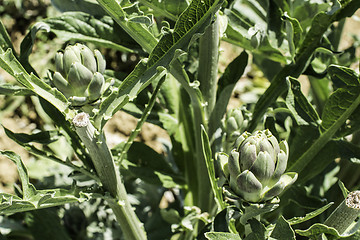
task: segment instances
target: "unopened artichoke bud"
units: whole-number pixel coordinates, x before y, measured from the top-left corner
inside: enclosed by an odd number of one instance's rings
[[[105,70],[106,63],[102,55],[98,50],[92,51],[86,46],[82,44],[77,44],[73,45],[70,45],[65,48],[64,52],[57,52],[55,59],[56,72],[52,75],[52,80],[56,88],[66,96],[73,106],[82,106],[89,103],[92,103],[99,99],[105,90],[105,80],[103,74]]]
[[[269,200],[278,195],[287,187],[294,183],[297,178],[297,173],[284,173],[286,169],[287,165],[289,150],[287,142],[282,140],[280,144],[268,129],[263,131],[258,131],[252,134],[245,132],[240,136],[236,142],[236,147],[230,153],[228,157],[228,163],[223,170],[229,172],[229,184],[232,191],[244,200],[250,202],[263,202]]]
[[[227,113],[222,125],[223,125],[224,137],[223,144],[223,148],[224,152],[228,153],[233,147],[235,142],[240,135],[244,132],[248,124],[248,121],[244,119],[243,111],[239,108],[235,109],[230,109]]]

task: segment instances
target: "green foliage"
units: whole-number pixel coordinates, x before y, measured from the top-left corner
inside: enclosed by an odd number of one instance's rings
[[[348,193],[360,187],[359,178],[360,82],[357,68],[359,39],[355,36],[347,48],[342,48],[345,22],[360,8],[359,0],[336,1],[284,0],[195,0],[189,1],[161,0],[109,0],[51,1],[53,6],[42,5],[42,15],[33,19],[31,25],[18,28],[19,18],[28,20],[31,15],[27,11],[28,1],[6,0],[0,8],[0,66],[13,80],[0,73],[0,120],[9,116],[27,118],[36,128],[30,132],[15,132],[3,121],[4,134],[31,154],[31,161],[24,161],[13,151],[1,149],[0,154],[16,164],[21,184],[11,193],[0,193],[0,240],[21,236],[25,239],[46,239],[56,230],[55,239],[206,239],[215,240],[230,239],[259,240],[272,239],[285,240],[301,238],[322,239],[359,239],[359,219],[353,221],[343,235],[324,221]],[[98,65],[92,75],[104,74],[88,89],[88,82],[64,87],[54,80],[54,69],[60,73],[59,61],[48,61],[46,54],[53,54],[58,48],[67,49],[77,41],[91,49],[99,49],[107,63],[107,70]],[[111,150],[108,144],[105,124],[120,111],[127,112],[139,120],[127,140],[117,142]],[[157,150],[137,139],[145,122],[155,124],[167,132],[166,138],[161,140],[162,150]],[[258,139],[257,151],[251,151],[240,136],[249,136],[254,132],[272,132],[271,140]],[[262,196],[249,197],[249,191],[259,182]],[[80,92],[81,97],[93,97],[72,105],[71,96]],[[15,43],[13,30],[21,32],[25,38]],[[267,161],[260,161],[259,152],[273,154]],[[82,53],[77,61],[84,65],[89,55]],[[223,55],[222,49],[234,51],[231,58]],[[247,96],[254,97],[251,101],[240,102]],[[240,98],[233,107],[234,94]],[[76,65],[71,57],[67,65]],[[83,71],[77,70],[77,81]],[[64,79],[68,80],[68,74],[62,72]],[[277,166],[278,175],[272,179]],[[49,70],[47,77],[40,75]],[[41,63],[32,59],[43,59]]]

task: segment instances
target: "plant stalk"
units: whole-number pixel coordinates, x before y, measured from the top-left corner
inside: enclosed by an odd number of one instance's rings
[[[216,16],[215,21],[208,27],[203,35],[200,39],[199,46],[199,61],[198,76],[200,84],[200,89],[202,93],[204,101],[207,103],[206,110],[206,118],[210,118],[209,117],[214,107],[216,102],[217,80],[218,70],[219,48],[220,37],[219,28],[219,19],[217,15]]]
[[[182,67],[179,61],[177,60],[172,63],[171,68],[171,73],[181,84],[190,97],[193,113],[194,130],[195,148],[195,156],[196,162],[195,162],[197,178],[198,186],[198,192],[193,196],[194,200],[194,205],[198,206],[203,212],[211,212],[213,206],[214,200],[212,195],[211,186],[207,171],[206,162],[203,152],[202,148],[201,131],[201,125],[205,125],[204,111],[203,106],[203,101],[201,98],[201,92],[195,86],[191,86],[190,81],[186,72]]]
[[[98,132],[91,122],[90,123],[89,115],[85,113],[79,113],[72,119],[77,133],[89,152],[97,173],[105,190],[109,192],[111,197],[107,199],[109,205],[112,209],[119,223],[125,238],[131,240],[143,240],[147,239],[143,225],[137,217],[128,199],[125,187],[121,179],[119,171],[116,169],[112,155],[106,143],[105,137],[103,132]]]
[[[332,227],[336,229],[339,233],[339,234],[343,234],[347,229],[355,220],[360,214],[360,191],[354,191],[349,193],[347,197],[332,213],[326,220],[324,224],[330,227]]]

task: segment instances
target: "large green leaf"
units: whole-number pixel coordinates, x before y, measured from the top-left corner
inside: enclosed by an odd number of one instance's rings
[[[276,18],[281,21],[278,17],[272,16],[274,9],[270,9],[271,6],[265,0],[261,3],[254,1],[245,1],[241,3],[237,1],[229,8],[224,11],[229,20],[224,39],[225,40],[251,51],[255,54],[264,54],[267,58],[277,62],[286,63],[286,58],[279,47],[280,46],[272,46],[277,40],[272,36],[270,37],[267,32],[267,28],[280,24],[272,21]]]
[[[256,128],[257,123],[261,118],[268,107],[282,94],[286,91],[286,86],[285,82],[287,77],[291,76],[295,78],[299,77],[307,67],[308,63],[316,49],[321,45],[320,40],[322,39],[325,32],[332,23],[339,20],[343,17],[350,16],[360,7],[360,2],[355,0],[343,2],[340,9],[334,9],[334,11],[326,13],[324,12],[320,12],[312,19],[312,23],[310,29],[306,34],[302,43],[297,49],[297,53],[294,58],[294,62],[283,67],[281,71],[272,79],[270,87],[266,91],[260,98],[255,107],[252,121],[249,128],[251,131]],[[349,5],[352,8],[350,12]]]
[[[75,41],[83,41],[95,44],[102,47],[115,49],[124,52],[133,52],[140,48],[120,27],[111,17],[107,16],[97,17],[81,12],[66,12],[59,16],[45,19],[42,23],[47,27],[49,31],[53,32],[64,41],[74,40]]]
[[[332,81],[336,87],[351,86],[359,86],[360,82],[359,75],[352,69],[347,67],[336,65],[330,65],[328,68],[328,72],[330,77]]]
[[[194,0],[184,12],[180,16],[176,23],[173,31],[169,31],[165,33],[153,50],[150,55],[148,61],[141,61],[123,82],[119,88],[114,90],[112,94],[101,104],[99,113],[95,119],[95,126],[99,128],[118,110],[128,101],[134,99],[150,82],[159,80],[165,73],[165,69],[169,69],[171,62],[179,56],[181,50],[187,50],[194,40],[202,34],[210,23],[215,14],[221,6],[222,0],[208,0],[206,1]],[[125,14],[119,5],[110,1],[101,1],[98,2],[107,6],[114,6],[114,9],[108,9],[119,18],[118,14]],[[122,12],[114,12],[115,9]]]
[[[204,33],[205,29],[209,26],[214,15],[220,7],[223,1],[221,0],[193,0],[189,6],[180,16],[176,23],[173,31],[170,31],[164,34],[157,45],[151,53],[148,62],[148,66],[152,66],[156,64],[163,65],[167,65],[172,59],[177,49],[181,49],[186,50],[200,35]]]
[[[320,136],[314,141],[308,149],[295,161],[289,161],[289,170],[300,172],[307,168],[308,165],[311,161],[334,136],[358,107],[360,103],[360,84],[356,77],[351,74],[347,74],[352,71],[343,71],[343,69],[331,70],[335,73],[330,76],[342,81],[344,86],[334,91],[330,96],[325,105],[322,117],[322,131]],[[325,162],[329,162],[331,160],[324,158],[318,159],[317,164],[322,164],[322,168],[326,165]]]
[[[145,17],[138,9],[130,14],[126,13],[126,6],[122,6],[122,4],[126,5],[127,1],[121,1],[120,4],[114,0],[96,0],[104,10],[120,25],[122,29],[130,35],[145,51],[150,53],[157,43],[157,40],[151,32],[147,25],[142,22],[144,21],[135,21]]]
[[[68,108],[68,103],[66,98],[56,89],[51,87],[33,74],[28,74],[24,68],[16,58],[13,54],[10,47],[6,52],[0,52],[0,66],[7,72],[11,75],[20,83],[24,86],[49,102],[61,112],[66,114],[67,118],[71,118],[74,116],[74,112]]]
[[[353,105],[354,101],[356,100],[360,93],[360,88],[359,86],[357,87],[349,87],[341,88],[337,89],[334,93],[330,95],[330,97],[326,103],[324,109],[324,111],[322,115],[322,126],[324,130],[328,129],[335,123],[339,121],[339,118],[352,106],[354,108],[358,107]]]
[[[81,202],[87,200],[91,198],[92,194],[85,193],[76,188],[68,190],[64,189],[58,189],[38,190],[29,182],[29,178],[28,173],[26,167],[19,156],[13,152],[9,151],[0,151],[0,154],[7,157],[15,163],[17,167],[19,175],[22,185],[22,198],[17,196],[5,193],[0,193],[0,214],[12,214],[17,212],[21,212],[44,208],[52,207],[62,205],[66,203]]]
[[[56,131],[52,131],[48,132],[47,131],[34,134],[29,134],[31,135],[20,133],[14,133],[8,129],[4,127],[4,130],[7,136],[18,144],[22,146],[30,153],[36,156],[56,162],[67,166],[71,168],[76,171],[80,172],[87,176],[96,180],[98,180],[97,176],[86,169],[84,167],[75,165],[73,162],[68,159],[60,159],[59,157],[55,156],[53,152],[45,148],[44,150],[38,148],[33,145],[32,142],[42,143],[43,144],[47,144],[55,141],[59,136],[56,136]],[[87,156],[82,156],[81,157],[79,153],[79,158],[84,161],[85,166],[89,168],[94,167],[87,162],[88,161]]]

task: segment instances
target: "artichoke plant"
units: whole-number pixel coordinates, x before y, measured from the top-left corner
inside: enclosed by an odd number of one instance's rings
[[[85,45],[77,43],[78,44],[67,46],[63,52],[57,52],[55,58],[56,72],[52,75],[52,79],[54,86],[66,96],[73,106],[82,106],[86,104],[94,102],[99,99],[105,90],[105,80],[103,74],[105,70],[106,63],[101,53],[97,50],[92,51]]]
[[[297,173],[284,173],[286,169],[289,151],[288,146],[286,141],[281,141],[280,144],[268,129],[263,131],[258,131],[253,134],[245,132],[236,140],[235,147],[230,153],[226,162],[223,166],[223,170],[229,179],[230,190],[247,202],[263,202],[269,200],[278,195],[287,187],[295,182],[297,178]]]

